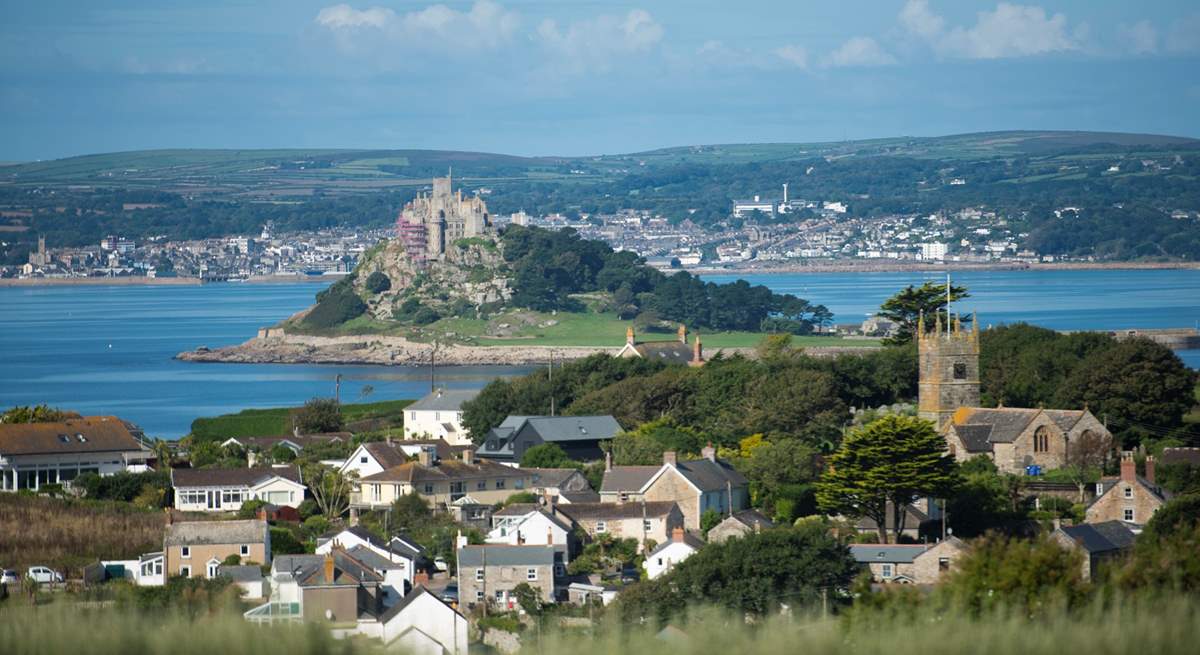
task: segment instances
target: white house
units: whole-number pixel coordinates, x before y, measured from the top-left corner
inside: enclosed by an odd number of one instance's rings
[[[452,445],[468,445],[472,443],[470,438],[462,424],[462,404],[478,395],[478,390],[462,390],[438,389],[405,408],[404,417],[404,434],[406,439],[443,439]]]
[[[415,571],[423,555],[420,547],[411,541],[401,537],[395,537],[390,541],[385,541],[360,526],[355,526],[329,533],[318,538],[315,553],[321,555],[332,552],[335,546],[344,549],[351,555],[383,577],[387,597],[384,602],[388,604],[404,596],[413,587]]]
[[[506,514],[507,508],[493,513],[493,521],[496,526],[485,538],[486,543],[493,544],[554,546],[563,552],[562,564],[566,565],[571,531],[571,525],[560,518],[549,514],[543,510],[524,505],[517,508],[514,512]]]
[[[0,491],[37,490],[47,484],[68,484],[81,474],[93,473],[105,476],[121,472],[141,472],[147,470],[146,461],[154,456],[141,440],[145,437],[139,428],[114,416],[91,416],[50,423],[0,424]]]
[[[143,554],[138,560],[121,560],[101,561],[107,577],[119,577],[131,581],[138,586],[160,586],[164,584],[163,565],[163,553],[160,551]],[[118,575],[117,571],[119,566],[122,570]]]
[[[655,579],[669,571],[673,566],[686,559],[703,547],[704,542],[687,532],[682,528],[675,528],[672,534],[672,539],[657,548],[647,555],[643,564],[649,579]]]
[[[306,488],[302,483],[299,469],[294,466],[265,467],[229,469],[172,469],[171,479],[175,494],[174,508],[183,511],[238,511],[243,503],[252,500],[260,500],[277,506],[298,507],[303,500]]]
[[[381,639],[387,648],[415,655],[468,655],[468,621],[463,615],[423,587],[419,586],[380,616],[378,621],[381,628]]]

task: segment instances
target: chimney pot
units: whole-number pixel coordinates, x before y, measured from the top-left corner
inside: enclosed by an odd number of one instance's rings
[[[680,343],[686,344],[687,340],[687,330],[685,325],[681,323],[678,328],[677,332]]]
[[[462,451],[461,459],[464,464],[469,465],[474,465],[474,451],[468,447]]]
[[[675,467],[677,466],[677,455],[676,451],[664,451],[663,456],[663,463],[670,466]]]
[[[716,450],[709,441],[708,443],[701,451],[702,457],[716,463]]]
[[[1132,451],[1124,451],[1121,456],[1120,469],[1120,477],[1122,481],[1131,483],[1135,481],[1136,475],[1136,464],[1134,460]]]
[[[418,455],[418,460],[419,464],[425,467],[431,467],[434,465],[435,455],[435,451],[433,447],[429,446],[421,446]]]

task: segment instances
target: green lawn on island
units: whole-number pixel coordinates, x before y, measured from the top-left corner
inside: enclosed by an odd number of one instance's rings
[[[191,435],[201,439],[286,435],[292,432],[290,416],[296,408],[283,407],[266,409],[247,409],[235,414],[197,418],[191,424]],[[379,402],[341,405],[345,425],[378,419],[398,425],[402,423],[403,409],[414,400],[393,400]]]

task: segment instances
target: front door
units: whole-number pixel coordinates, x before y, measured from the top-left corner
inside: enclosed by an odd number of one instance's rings
[[[208,509],[221,509],[221,494],[220,490],[209,490],[207,493],[207,505]]]

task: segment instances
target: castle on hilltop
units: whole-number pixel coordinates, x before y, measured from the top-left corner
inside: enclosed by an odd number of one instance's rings
[[[934,423],[946,441],[948,453],[960,462],[982,454],[992,460],[1000,471],[1017,474],[1026,473],[1030,466],[1045,470],[1061,468],[1070,461],[1071,453],[1080,449],[1109,451],[1114,443],[1111,433],[1086,407],[1074,410],[1037,408],[981,407],[980,376],[980,336],[977,318],[968,330],[964,330],[957,316],[944,326],[939,315],[932,331],[926,332],[924,318],[920,320],[917,328],[919,379],[918,416]]]
[[[490,234],[491,222],[486,203],[477,195],[464,198],[461,189],[456,193],[452,191],[451,174],[443,178],[434,178],[432,193],[420,193],[400,211],[396,223],[397,234],[404,243],[406,252],[414,263],[423,264],[427,261],[441,259],[446,253],[447,245],[458,239]]]

